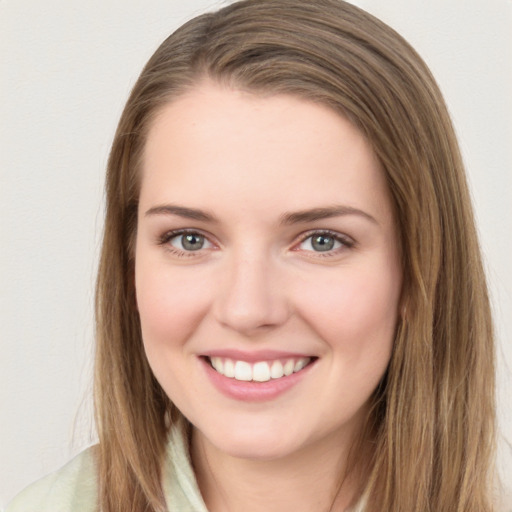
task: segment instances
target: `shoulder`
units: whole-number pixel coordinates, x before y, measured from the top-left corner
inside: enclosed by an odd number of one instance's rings
[[[26,488],[8,504],[5,512],[94,512],[96,508],[97,493],[96,474],[94,460],[94,446],[82,452],[59,470],[37,481]]]

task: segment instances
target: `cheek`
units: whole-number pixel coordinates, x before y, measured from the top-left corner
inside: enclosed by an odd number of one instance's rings
[[[189,279],[186,274],[173,272],[168,269],[156,270],[154,266],[141,264],[136,265],[136,294],[144,344],[147,346],[160,344],[171,345],[183,343],[195,328],[208,308],[209,299],[204,286],[200,278]]]
[[[401,286],[399,273],[394,271],[380,272],[376,268],[374,272],[366,268],[361,270],[346,268],[324,280],[317,281],[308,294],[301,294],[304,298],[301,304],[302,315],[320,336],[334,349],[342,350],[347,358],[359,359],[370,350],[375,358],[389,356],[396,328],[398,304]]]

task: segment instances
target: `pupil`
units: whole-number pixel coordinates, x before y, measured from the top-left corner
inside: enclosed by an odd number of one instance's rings
[[[327,251],[331,250],[334,246],[334,238],[330,236],[320,235],[312,238],[312,244],[313,248],[317,251]]]
[[[204,238],[200,235],[192,234],[188,234],[183,236],[182,240],[182,244],[184,249],[192,251],[201,249],[204,243]]]

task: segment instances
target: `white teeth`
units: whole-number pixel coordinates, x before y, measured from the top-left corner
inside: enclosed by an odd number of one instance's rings
[[[304,368],[305,364],[306,364],[302,358],[295,363],[294,370],[294,372],[297,372]]]
[[[269,366],[267,362],[257,362],[253,367],[252,372],[252,380],[259,382],[264,382],[269,381],[271,377],[270,370]]]
[[[211,358],[211,363],[215,370],[222,374],[224,374],[223,367],[223,362],[221,358],[219,357],[215,357]]]
[[[224,363],[224,371],[223,373],[226,377],[233,378],[235,377],[235,366],[234,362],[230,359],[226,359]]]
[[[287,359],[284,364],[279,360],[275,360],[271,362],[262,361],[252,364],[245,361],[234,361],[228,358],[214,357],[210,357],[211,366],[219,373],[229,378],[233,378],[240,381],[266,382],[272,379],[278,379],[300,371],[312,360],[309,357],[296,359]]]
[[[242,381],[252,381],[252,369],[250,363],[243,361],[236,361],[234,369],[234,379]]]
[[[292,374],[294,370],[294,361],[292,360],[288,360],[285,364],[283,370],[285,376],[288,376]]]
[[[284,375],[283,364],[279,361],[274,361],[270,369],[270,374],[271,378],[275,379],[280,378]]]

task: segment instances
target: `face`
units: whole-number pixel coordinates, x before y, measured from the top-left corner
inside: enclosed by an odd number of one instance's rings
[[[345,119],[326,107],[290,96],[263,97],[207,83],[203,83],[163,108],[150,129],[143,161],[135,260],[136,293],[146,354],[153,371],[161,386],[206,442],[225,453],[240,457],[269,459],[283,457],[323,443],[339,443],[350,438],[360,427],[366,404],[388,365],[394,337],[401,281],[397,239],[390,200],[379,163],[361,133]]]

